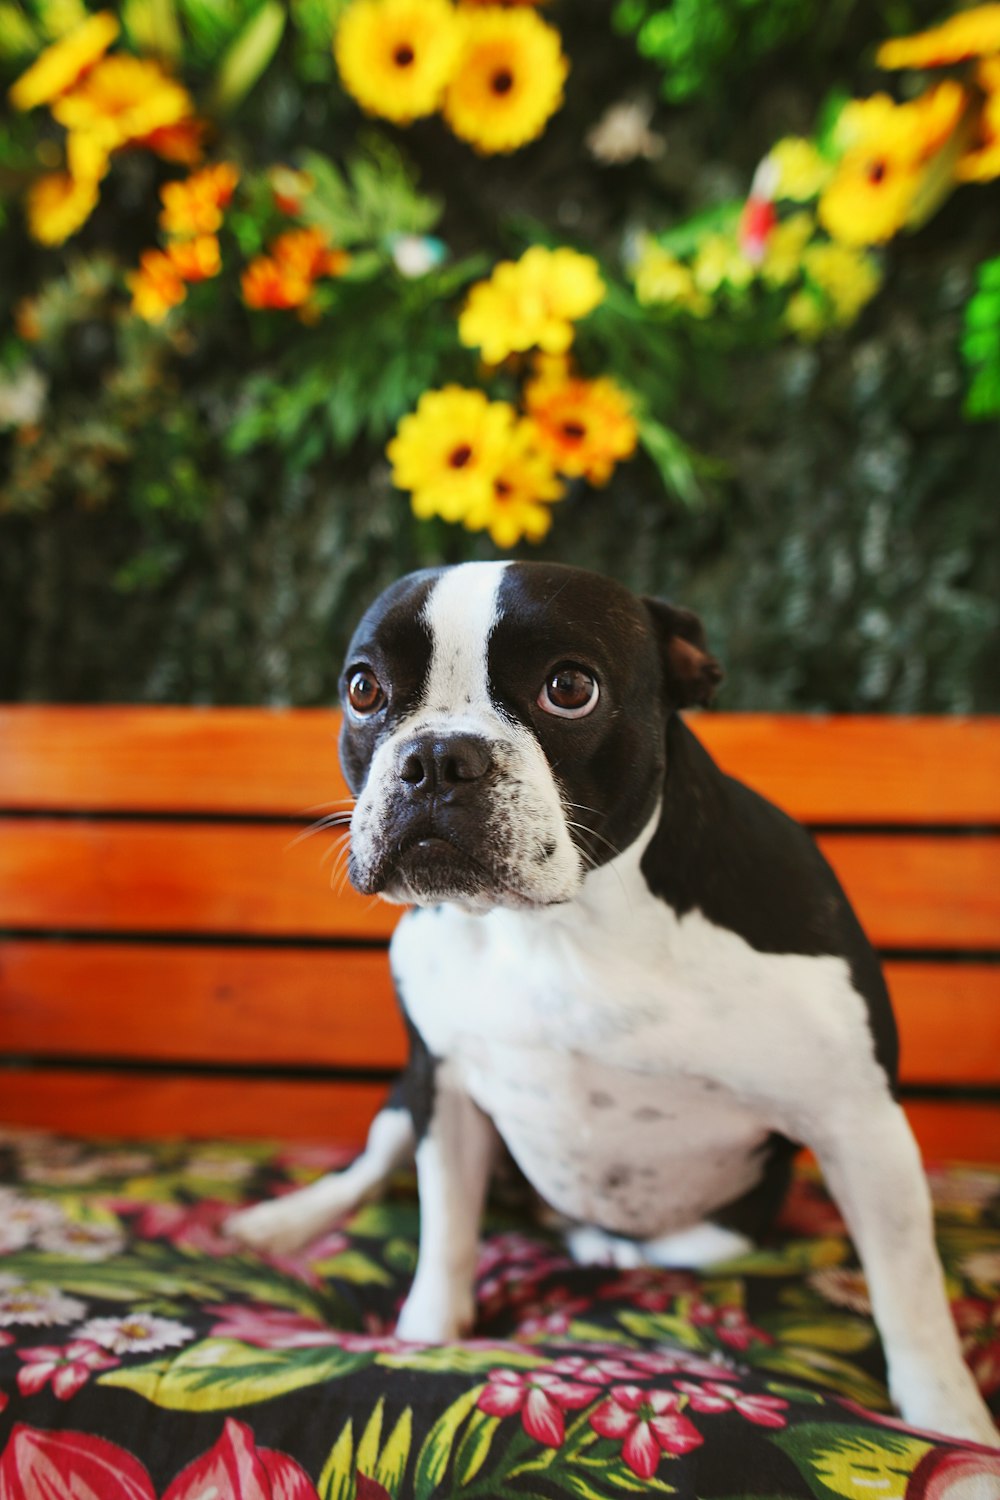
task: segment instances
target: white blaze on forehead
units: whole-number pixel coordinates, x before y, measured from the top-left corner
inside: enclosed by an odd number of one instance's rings
[[[488,646],[490,634],[499,616],[498,597],[504,572],[509,563],[464,563],[442,574],[429,596],[421,616],[431,633],[432,653],[422,708],[427,711],[460,714],[464,708],[488,706],[490,702],[488,675]]]

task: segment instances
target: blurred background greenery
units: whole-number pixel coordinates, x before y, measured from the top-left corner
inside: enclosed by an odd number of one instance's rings
[[[634,393],[644,440],[604,487],[573,479],[545,537],[512,550],[596,568],[699,611],[727,672],[720,708],[911,712],[1000,711],[996,649],[1000,593],[1000,290],[991,264],[1000,253],[1000,192],[995,181],[957,187],[926,219],[876,246],[880,288],[851,320],[796,334],[783,319],[781,297],[719,286],[707,312],[638,302],[630,268],[646,235],[676,249],[691,225],[729,223],[774,142],[790,135],[812,136],[845,96],[913,88],[877,69],[876,45],[943,19],[932,0],[557,0],[543,8],[570,65],[562,104],[535,140],[505,154],[481,154],[434,116],[406,125],[364,115],[339,78],[331,44],[345,5],[326,0],[134,0],[119,9],[118,51],[155,59],[191,92],[206,159],[238,163],[242,178],[221,234],[223,271],[156,322],[135,315],[127,278],[158,239],[159,190],[194,165],[151,148],[116,151],[92,213],[62,242],[42,244],[24,215],[29,185],[61,160],[63,131],[39,110],[6,109],[0,133],[0,694],[7,699],[325,704],[333,700],[342,649],[362,608],[390,579],[415,566],[502,555],[488,533],[414,516],[384,454],[398,423],[430,387],[489,379],[502,396],[518,372],[485,372],[456,329],[467,287],[532,244],[570,246],[598,259],[608,291],[604,305],[576,331],[579,364]],[[349,273],[321,284],[307,315],[240,297],[240,269],[265,250],[283,222],[274,202],[275,166],[310,173],[305,218],[353,256]],[[0,5],[4,87],[86,14],[69,0]]]

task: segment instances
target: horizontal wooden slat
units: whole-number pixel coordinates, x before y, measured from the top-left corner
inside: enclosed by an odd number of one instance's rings
[[[898,1021],[901,1046],[901,1077],[904,1082],[979,1085],[1000,1084],[1000,966],[975,964],[889,963],[884,967]]]
[[[873,835],[828,834],[817,841],[837,873],[872,943],[883,948],[995,948],[1000,946],[1000,837]]]
[[[358,1067],[400,1067],[406,1056],[405,1034],[394,999],[386,954],[378,951],[322,951],[232,947],[27,941],[0,944],[0,1045],[6,1054],[133,1058],[187,1062]],[[1000,965],[891,963],[885,968],[901,1031],[903,1081],[956,1084],[1000,1084]]]
[[[11,941],[0,945],[0,1050],[9,1055],[71,1055],[215,1063],[399,1068],[407,1056],[405,1034],[394,997],[385,951],[323,951],[140,944]]]
[[[297,814],[347,795],[335,758],[339,715],[329,710],[272,711],[263,709],[17,705],[0,708],[0,807],[44,809],[171,810]],[[702,713],[691,717],[692,726],[726,770],[746,780],[801,819],[812,822],[1000,823],[1000,718],[959,718],[726,714]]]
[[[336,869],[338,856],[325,860],[332,836],[321,836],[296,843],[287,827],[118,822],[0,819],[0,926],[165,932],[289,934],[334,937],[386,937],[398,918],[399,910],[375,899],[357,897],[348,885],[340,895],[331,890],[331,864]]]
[[[1000,1164],[1000,1105],[955,1101],[927,1101],[913,1100],[905,1103],[905,1110],[926,1163],[959,1161]]]
[[[332,893],[322,837],[295,844],[283,827],[41,819],[0,819],[0,926],[23,928],[379,937],[389,934],[398,917],[398,908],[354,895],[349,887],[339,896]],[[830,834],[819,840],[854,902],[872,941],[883,947],[991,948],[1000,944],[1000,837]]]
[[[386,1098],[387,1090],[378,1084],[330,1083],[216,1079],[179,1074],[153,1077],[134,1073],[0,1069],[0,1123],[54,1129],[83,1135],[213,1138],[237,1137],[309,1140],[361,1146],[372,1118]]]

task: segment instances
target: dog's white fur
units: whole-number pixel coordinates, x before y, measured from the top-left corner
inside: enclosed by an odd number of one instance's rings
[[[524,828],[510,847],[510,861],[526,872],[531,900],[563,904],[470,910],[451,903],[402,919],[392,942],[392,967],[404,977],[407,1011],[438,1064],[432,1125],[415,1149],[422,1220],[417,1274],[399,1321],[400,1337],[433,1342],[456,1338],[473,1322],[472,1282],[482,1205],[499,1137],[546,1200],[570,1218],[645,1242],[651,1262],[696,1264],[740,1249],[739,1237],[700,1222],[708,1210],[752,1188],[760,1172],[759,1149],[773,1130],[813,1148],[858,1247],[887,1356],[891,1395],[911,1424],[990,1444],[998,1437],[961,1354],[934,1245],[931,1206],[917,1148],[875,1056],[865,1005],[842,958],[762,953],[695,910],[680,918],[649,890],[639,865],[656,823],[603,867],[587,872],[569,835],[567,816],[542,750],[529,732],[502,717],[490,699],[485,652],[504,564],[453,569],[434,587],[425,613],[434,644],[425,699],[376,752],[352,822],[355,859],[375,858],[400,742],[419,731],[467,731],[508,747],[510,773],[499,816]],[[377,1118],[364,1154],[347,1172],[236,1216],[230,1226],[250,1244],[275,1249],[305,1243],[376,1188],[414,1146],[408,1115],[390,1110]],[[559,856],[541,866],[532,857],[539,839],[558,842]]]

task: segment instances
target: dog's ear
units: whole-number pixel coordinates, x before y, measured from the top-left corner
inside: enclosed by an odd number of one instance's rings
[[[644,597],[642,601],[650,617],[659,641],[667,697],[672,707],[682,708],[710,703],[724,674],[721,664],[708,652],[704,629],[700,620],[693,612],[650,597]]]

